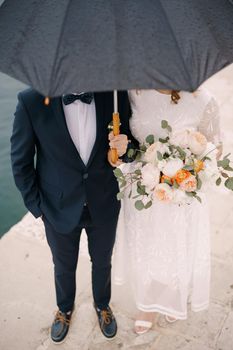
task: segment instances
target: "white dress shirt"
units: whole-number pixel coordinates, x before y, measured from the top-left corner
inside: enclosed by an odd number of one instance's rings
[[[79,100],[77,100],[72,103],[68,105],[63,105],[64,112],[67,126],[69,132],[72,140],[83,161],[86,166],[95,142],[96,136],[96,111],[94,98],[91,103],[92,104],[87,104]]]

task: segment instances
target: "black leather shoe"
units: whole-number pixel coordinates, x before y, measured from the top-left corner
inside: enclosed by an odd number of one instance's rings
[[[51,338],[53,342],[57,344],[62,343],[65,339],[68,333],[72,316],[73,310],[69,312],[65,313],[64,313],[59,310],[57,312],[51,328]]]
[[[109,339],[115,337],[115,336],[117,332],[117,325],[116,320],[110,307],[109,306],[105,309],[104,310],[100,310],[96,305],[94,305],[98,318],[100,328],[104,336]]]

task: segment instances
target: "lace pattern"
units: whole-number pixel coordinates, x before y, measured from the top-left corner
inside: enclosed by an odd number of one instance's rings
[[[192,309],[196,311],[205,309],[209,303],[210,263],[210,249],[208,207],[203,193],[202,204],[194,202],[190,205],[180,207],[175,204],[166,204],[159,202],[154,202],[151,208],[140,212],[135,209],[132,202],[127,196],[123,199],[118,224],[114,258],[114,277],[115,283],[120,284],[130,280],[133,286],[134,295],[137,307],[141,310],[158,312],[182,319],[187,318],[187,303],[189,298]],[[217,105],[213,98],[205,91],[201,90],[194,94],[181,91],[181,98],[177,105],[170,103],[170,96],[161,94],[154,90],[141,90],[140,93],[130,90],[129,95],[133,115],[131,119],[131,130],[135,138],[142,142],[148,134],[153,134],[157,137],[164,137],[160,127],[161,120],[166,119],[175,130],[190,128],[203,132],[209,140],[216,143],[220,142],[219,113]],[[123,167],[134,167],[136,162],[123,165]]]

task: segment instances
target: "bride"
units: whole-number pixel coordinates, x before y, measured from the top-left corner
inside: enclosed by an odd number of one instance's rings
[[[132,200],[125,196],[122,202],[118,225],[115,252],[115,282],[121,284],[129,280],[132,284],[138,313],[135,324],[135,332],[139,334],[147,332],[152,326],[153,319],[156,312],[164,315],[164,321],[170,322],[187,318],[187,305],[189,301],[192,311],[199,311],[207,309],[209,302],[210,268],[210,239],[208,209],[205,197],[202,197],[202,204],[195,200],[189,205],[182,206],[154,201],[150,208],[142,211],[137,211]],[[145,139],[147,135],[152,134],[157,138],[162,137],[161,121],[166,119],[174,131],[190,128],[200,131],[207,139],[215,144],[221,154],[221,149],[218,106],[213,98],[204,90],[200,89],[194,93],[165,90],[133,90],[128,92],[132,111],[130,126],[133,135],[141,144]],[[137,161],[121,165],[122,170],[126,167],[136,167]]]

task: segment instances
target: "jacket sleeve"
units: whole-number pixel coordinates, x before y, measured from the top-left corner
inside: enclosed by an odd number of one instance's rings
[[[129,123],[132,113],[128,97],[128,93],[126,91],[119,93],[119,100],[121,108],[120,114],[121,122],[121,133],[127,135],[129,141],[126,153],[120,158],[123,162],[127,163],[131,162],[135,160],[137,153],[138,148],[139,150],[139,143],[133,136],[131,132]]]
[[[40,198],[36,180],[36,174],[34,165],[35,147],[36,149],[35,137],[34,133],[29,117],[29,115],[24,104],[21,93],[18,96],[18,104],[16,109],[14,122],[13,125],[13,130],[11,138],[11,158],[12,168],[15,184],[21,193],[26,207],[36,218],[42,215],[40,208]]]

